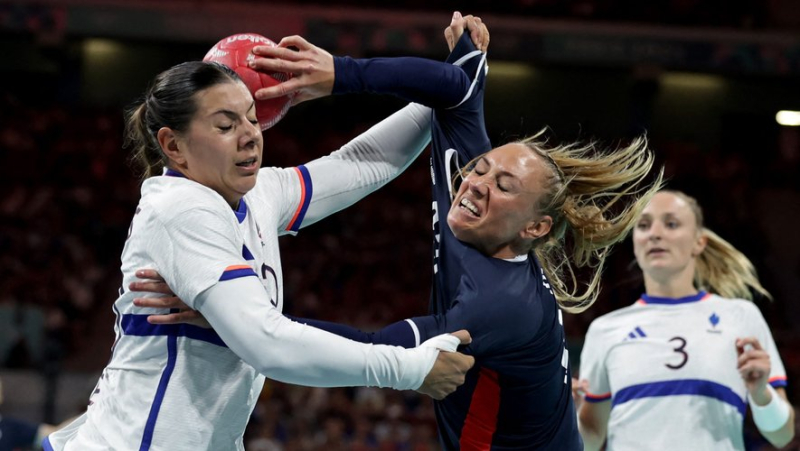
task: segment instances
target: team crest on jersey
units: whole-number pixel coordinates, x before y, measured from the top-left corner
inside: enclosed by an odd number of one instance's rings
[[[712,333],[722,333],[721,329],[717,329],[717,327],[720,322],[720,318],[714,311],[711,316],[709,316],[708,320],[711,325],[711,329],[707,329],[707,332]]]

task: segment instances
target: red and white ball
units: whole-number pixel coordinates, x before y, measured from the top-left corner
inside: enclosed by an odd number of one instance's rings
[[[210,49],[202,61],[211,61],[223,64],[234,70],[242,79],[252,94],[262,88],[274,86],[291,78],[291,74],[278,72],[270,73],[264,73],[253,70],[247,64],[256,57],[251,51],[254,46],[277,46],[274,42],[263,36],[252,33],[243,33],[230,36],[221,40]],[[256,100],[256,115],[262,130],[272,127],[286,114],[291,105],[292,94],[267,100]]]

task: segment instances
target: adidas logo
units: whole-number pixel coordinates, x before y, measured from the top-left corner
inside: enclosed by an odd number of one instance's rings
[[[637,326],[622,340],[625,341],[632,339],[642,338],[647,337],[646,333],[638,326]]]

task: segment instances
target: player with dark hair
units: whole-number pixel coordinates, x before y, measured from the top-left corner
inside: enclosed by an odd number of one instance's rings
[[[548,146],[536,137],[492,149],[484,127],[483,99],[487,56],[462,35],[446,63],[415,58],[367,59],[335,58],[299,37],[285,38],[276,49],[255,49],[267,58],[254,62],[259,69],[295,73],[291,80],[259,94],[278,96],[294,91],[301,101],[332,93],[372,92],[393,94],[433,107],[432,154],[434,237],[434,284],[430,315],[401,321],[369,335],[345,326],[295,318],[359,341],[416,346],[427,337],[468,326],[474,340],[464,351],[476,357],[476,366],[468,373],[466,383],[453,394],[435,404],[441,442],[445,449],[533,449],[582,450],[571,393],[571,381],[559,304],[568,311],[586,309],[596,297],[600,269],[610,246],[623,239],[658,184],[644,183],[654,159],[641,138],[624,149],[604,152],[587,145]],[[588,288],[580,293],[563,282],[560,273],[573,264],[595,268]],[[456,15],[448,32],[454,45],[467,20]],[[155,322],[197,319],[195,314],[189,311],[150,319]],[[566,235],[572,242],[570,253],[563,248]],[[452,182],[457,174],[463,179],[457,188]]]
[[[214,331],[187,325],[159,327],[146,322],[153,310],[134,305],[135,292],[123,289],[114,303],[116,337],[111,357],[89,401],[88,411],[68,426],[45,439],[45,450],[242,450],[244,431],[266,377],[286,382],[314,386],[373,386],[417,390],[440,399],[461,383],[474,358],[453,352],[460,341],[468,342],[468,334],[439,336],[416,350],[357,343],[283,317],[283,288],[278,236],[296,231],[349,205],[396,177],[422,150],[429,140],[429,110],[411,104],[331,154],[294,168],[261,168],[264,144],[251,93],[235,72],[223,65],[196,61],[180,64],[160,73],[128,118],[127,137],[146,177],[121,258],[124,287],[135,279],[138,267],[157,267],[177,295],[206,316]]]

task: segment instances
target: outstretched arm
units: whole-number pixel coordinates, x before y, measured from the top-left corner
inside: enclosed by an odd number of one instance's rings
[[[163,325],[172,324],[187,324],[208,329],[213,328],[201,313],[190,308],[177,297],[157,271],[149,269],[138,270],[135,275],[141,279],[131,283],[129,287],[131,291],[154,293],[164,295],[160,297],[146,297],[136,298],[132,301],[137,307],[166,309],[170,309],[170,313],[152,315],[147,319],[150,323]],[[411,320],[403,320],[387,326],[376,332],[364,332],[351,326],[320,320],[303,318],[290,315],[283,315],[294,322],[311,326],[360,343],[381,344],[412,348],[420,345],[420,333],[415,323]]]
[[[353,204],[391,181],[406,169],[422,152],[430,141],[430,109],[412,103],[357,137],[330,155],[311,161],[305,165],[309,174],[310,189],[313,193],[304,219],[298,227],[305,227],[318,221]]]
[[[488,40],[488,30],[479,20],[462,18],[453,22],[447,29],[448,40],[460,35],[451,55],[452,64],[416,58],[354,60],[349,58],[334,59],[329,54],[299,37],[286,38],[281,45],[296,45],[300,50],[296,52],[285,48],[269,48],[265,53],[273,52],[288,59],[257,58],[258,69],[268,70],[270,64],[287,68],[305,68],[303,73],[290,80],[293,92],[305,93],[308,98],[318,97],[330,91],[336,65],[336,92],[375,92],[396,95],[436,107],[456,107],[473,94],[484,62],[483,55],[463,32],[466,25],[482,31],[480,38]],[[302,221],[291,223],[291,231],[296,231],[351,205],[395,178],[406,169],[428,144],[431,134],[431,111],[419,105],[409,105],[353,140],[331,155],[317,159],[304,166],[308,173],[306,193],[313,193]],[[482,115],[473,121],[470,115],[469,123],[483,130]],[[454,64],[464,64],[468,71]]]
[[[459,330],[466,327],[469,321],[463,317],[463,311],[459,308],[455,308],[442,315],[428,315],[395,322],[375,332],[365,332],[351,326],[321,320],[304,318],[288,315],[282,315],[296,323],[314,327],[356,342],[414,348],[431,338],[441,334]],[[157,271],[150,269],[143,269],[135,273],[139,279],[128,286],[131,291],[162,294],[162,297],[140,297],[133,300],[134,306],[147,308],[170,309],[170,313],[154,314],[148,317],[148,322],[159,325],[180,324],[187,324],[209,329],[213,327],[200,312],[191,308],[178,298]]]
[[[284,315],[296,322],[318,328],[354,341],[363,343],[382,344],[407,348],[412,348],[418,346],[420,338],[418,330],[412,320],[405,320],[394,323],[379,330],[374,332],[364,332],[354,327],[338,323],[297,317],[290,315]]]
[[[387,94],[396,96],[408,101],[422,104],[432,108],[449,108],[458,105],[468,91],[472,82],[462,68],[451,64],[427,59],[411,57],[357,59],[346,57],[334,57],[334,63],[336,75],[333,94],[364,93]]]
[[[290,72],[294,75],[290,80],[270,88],[265,88],[256,92],[256,98],[262,99],[278,97],[291,93],[295,95],[294,104],[335,93],[369,92],[395,95],[407,100],[433,107],[451,107],[457,105],[467,92],[474,73],[467,74],[459,67],[463,61],[455,65],[419,58],[395,58],[353,59],[348,57],[336,58],[297,35],[283,39],[276,48],[263,46],[254,48],[254,53],[263,58],[256,58],[250,65],[255,69],[268,72],[275,71]],[[478,53],[485,52],[489,42],[489,31],[479,18],[470,16],[462,17],[459,13],[455,13],[449,27],[445,28],[445,36],[453,56],[462,56],[467,46]],[[460,59],[456,57],[448,61],[455,63]]]
[[[219,283],[200,294],[193,302],[198,311],[186,310],[181,313],[151,316],[148,321],[155,324],[173,324],[177,314],[183,319],[193,318],[196,325],[205,317],[226,346],[263,374],[273,379],[296,384],[325,387],[342,386],[371,386],[413,389],[440,399],[460,385],[466,372],[474,362],[474,358],[456,353],[436,352],[437,348],[454,351],[458,341],[464,345],[470,341],[467,331],[457,331],[453,337],[435,337],[419,348],[406,350],[392,346],[376,346],[354,342],[333,334],[292,321],[285,317],[266,300],[263,287],[255,277],[244,277]],[[143,270],[136,273],[146,281],[132,282],[129,288],[134,291],[146,291],[168,295],[164,297],[136,298],[133,303],[138,307],[151,308],[189,308],[172,291],[160,275],[152,270]]]

